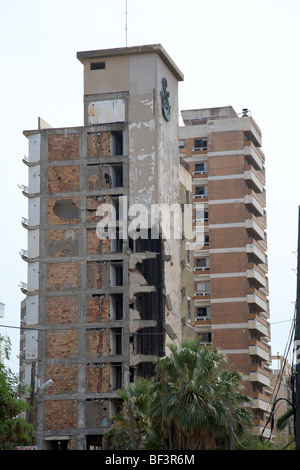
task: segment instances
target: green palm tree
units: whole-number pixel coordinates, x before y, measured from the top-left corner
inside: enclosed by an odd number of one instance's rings
[[[116,392],[123,402],[123,408],[122,412],[112,417],[112,425],[105,437],[110,443],[110,448],[114,450],[132,450],[143,449],[146,442],[156,442],[158,434],[155,433],[156,425],[152,422],[151,411],[154,388],[154,379],[135,378],[134,382],[126,385],[123,389]]]
[[[170,355],[159,359],[156,365],[157,375],[156,379],[149,380],[138,378],[117,393],[123,400],[123,413],[114,417],[113,426],[105,436],[110,440],[112,449],[190,450],[215,449],[219,441],[225,442],[229,433],[230,424],[236,434],[240,434],[243,429],[252,424],[250,412],[244,407],[244,403],[250,402],[250,398],[243,393],[240,373],[226,367],[227,361],[226,356],[217,349],[209,347],[202,347],[199,340],[193,341],[184,341],[179,346],[170,344]]]
[[[282,431],[284,430],[286,426],[288,426],[293,419],[294,417],[294,409],[292,408],[288,408],[277,420],[276,424],[276,428],[278,431]]]
[[[243,428],[251,425],[251,413],[244,408],[244,402],[250,402],[250,398],[244,394],[240,382],[242,377],[239,372],[225,368],[227,361],[226,356],[217,349],[209,347],[202,347],[199,339],[194,341],[185,341],[179,346],[173,344],[169,346],[171,354],[159,360],[157,366],[161,394],[154,410],[162,415],[162,423],[164,431],[168,433],[169,447],[174,450],[183,450],[215,449],[218,441],[228,435],[230,418],[229,398],[231,403],[232,415],[232,426],[236,434],[240,433]]]

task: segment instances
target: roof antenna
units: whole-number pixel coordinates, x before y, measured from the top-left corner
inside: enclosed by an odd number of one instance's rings
[[[127,46],[127,12],[128,14],[127,5],[127,0],[125,0],[125,28],[126,44],[126,48]]]

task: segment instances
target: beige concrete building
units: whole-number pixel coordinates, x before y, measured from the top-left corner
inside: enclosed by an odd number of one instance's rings
[[[275,437],[279,435],[276,429],[276,423],[278,419],[292,407],[293,401],[293,393],[292,378],[293,372],[292,367],[284,357],[280,355],[271,356],[272,363],[271,384],[274,391],[272,405],[277,402],[274,408],[274,433]],[[294,421],[292,418],[288,423],[283,432],[288,436],[293,436],[294,432]]]
[[[268,289],[268,273],[266,227],[265,158],[261,148],[262,142],[261,131],[246,109],[242,115],[237,115],[233,108],[229,107],[190,110],[182,111],[184,126],[180,127],[179,140],[180,156],[189,164],[192,177],[194,211],[193,216],[195,237],[194,254],[194,299],[195,333],[200,335],[204,344],[212,344],[220,348],[239,371],[243,373],[246,390],[254,400],[255,425],[259,434],[264,424],[270,401],[270,339]]]
[[[182,339],[182,305],[188,303],[181,289],[183,241],[162,232],[161,227],[153,222],[152,207],[169,207],[176,203],[181,213],[178,140],[178,81],[184,80],[182,73],[160,45],[80,52],[76,55],[84,67],[84,126],[72,128],[53,128],[40,119],[38,129],[23,132],[29,141],[29,156],[23,161],[28,167],[28,186],[22,188],[28,200],[28,216],[22,223],[28,231],[28,249],[21,254],[28,264],[28,281],[22,288],[26,296],[22,317],[23,326],[21,372],[24,383],[30,383],[33,365],[36,371],[36,387],[50,379],[54,382],[35,397],[35,433],[38,449],[86,449],[103,447],[102,437],[108,427],[108,417],[117,411],[119,402],[115,391],[136,377],[153,375],[155,359],[166,354],[166,343]],[[107,239],[105,229],[111,230]]]

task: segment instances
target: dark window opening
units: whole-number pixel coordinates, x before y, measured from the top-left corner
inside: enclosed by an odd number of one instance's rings
[[[60,439],[62,440],[50,440],[45,441],[45,450],[56,450],[54,451],[61,450],[68,450],[68,448],[69,440],[65,439]]]
[[[123,250],[123,238],[121,238],[122,234],[119,232],[122,232],[122,228],[120,231],[120,227],[116,227],[116,238],[111,239],[110,248],[112,253],[113,252],[122,252]]]
[[[195,194],[198,195],[203,195],[207,194],[206,189],[206,187],[204,186],[199,186],[201,187],[196,187],[195,190]]]
[[[122,388],[122,364],[120,363],[113,363],[111,367],[111,390],[116,390]]]
[[[117,263],[112,262],[111,265],[111,286],[122,286],[123,284],[123,266],[122,262],[115,262]]]
[[[112,181],[112,187],[122,187],[123,185],[123,165],[111,165]]]
[[[111,320],[121,320],[123,317],[123,295],[121,294],[111,294]]]
[[[194,150],[207,150],[207,139],[194,139]]]
[[[201,343],[211,343],[212,337],[211,333],[201,333],[200,337],[201,339]]]
[[[102,442],[103,436],[99,435],[88,435],[90,436],[86,436],[86,450],[102,450]]]
[[[105,69],[105,62],[95,62],[90,64],[90,70],[101,70]]]
[[[114,355],[121,355],[122,353],[122,329],[120,328],[112,328],[111,331],[111,354]]]
[[[207,307],[198,307],[197,310],[197,317],[200,317],[207,316]]]
[[[123,155],[123,133],[121,132],[112,132],[111,135],[111,155],[114,156],[118,156]]]
[[[205,267],[207,266],[206,262],[206,258],[199,258],[197,259],[196,260],[196,267]]]

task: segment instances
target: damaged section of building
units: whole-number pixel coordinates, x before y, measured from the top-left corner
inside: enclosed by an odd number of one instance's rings
[[[28,234],[28,280],[24,305],[24,324],[36,330],[30,353],[26,350],[21,362],[21,376],[24,383],[30,383],[33,364],[37,364],[37,378],[41,384],[51,378],[53,382],[36,401],[35,438],[39,449],[67,448],[80,450],[105,447],[104,435],[110,418],[121,406],[116,390],[138,376],[148,377],[154,375],[156,359],[168,353],[167,342],[182,340],[182,306],[187,309],[189,293],[182,290],[183,260],[186,255],[182,240],[166,238],[159,230],[154,239],[149,232],[136,238],[130,237],[124,228],[124,210],[131,217],[129,208],[139,203],[150,210],[152,204],[182,203],[182,192],[180,188],[180,164],[178,154],[178,81],[184,80],[181,72],[160,45],[142,47],[82,52],[77,55],[84,67],[84,126],[74,128],[53,128],[40,119],[38,129],[24,132],[29,142],[29,155],[25,162],[29,169],[28,204],[28,219],[24,225]],[[104,207],[112,207],[116,224],[115,237],[100,237],[97,228]],[[168,83],[171,113],[167,121],[161,106],[162,78]],[[106,67],[94,67],[97,62],[105,63]]]

